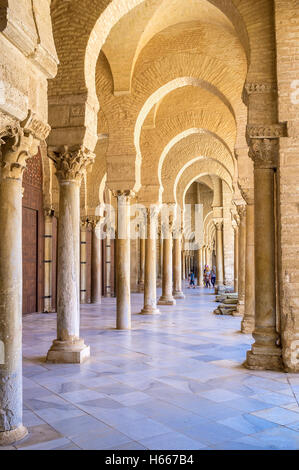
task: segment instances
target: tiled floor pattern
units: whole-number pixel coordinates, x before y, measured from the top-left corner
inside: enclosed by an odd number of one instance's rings
[[[186,290],[186,300],[178,300],[175,307],[161,307],[161,316],[146,316],[138,315],[142,305],[142,295],[132,295],[133,331],[115,331],[115,299],[104,299],[102,306],[86,306],[82,308],[81,335],[91,347],[92,358],[83,365],[50,365],[43,361],[55,334],[55,314],[26,316],[24,321],[24,422],[30,432],[29,436],[17,445],[17,449],[128,449],[180,450],[189,449],[299,449],[299,375],[282,373],[250,371],[241,366],[252,339],[240,333],[240,318],[212,315],[215,304],[211,290]]]

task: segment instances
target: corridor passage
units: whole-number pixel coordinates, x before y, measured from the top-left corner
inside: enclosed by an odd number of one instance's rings
[[[132,294],[132,331],[115,331],[115,299],[104,299],[101,306],[86,305],[81,309],[82,336],[91,348],[91,359],[80,365],[71,364],[53,365],[43,362],[55,333],[56,314],[27,315],[24,319],[24,384],[24,424],[29,428],[29,437],[10,448],[31,449],[214,449],[299,449],[299,375],[268,371],[249,371],[242,367],[252,336],[240,334],[240,317],[217,316],[212,313],[216,305],[212,291],[198,288],[194,290],[185,289],[186,299],[177,301],[176,307],[160,306],[161,315],[138,315],[144,303],[142,294]]]

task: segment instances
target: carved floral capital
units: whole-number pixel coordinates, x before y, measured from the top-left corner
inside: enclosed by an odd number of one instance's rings
[[[80,182],[87,169],[92,165],[95,159],[95,154],[90,151],[83,146],[78,146],[71,148],[67,146],[63,146],[62,148],[49,148],[48,151],[49,158],[53,161],[56,168],[56,175],[59,181],[75,181]]]
[[[251,139],[249,149],[249,157],[253,160],[255,168],[276,168],[278,163],[278,159],[279,141],[278,139],[264,139],[254,138],[256,139]]]

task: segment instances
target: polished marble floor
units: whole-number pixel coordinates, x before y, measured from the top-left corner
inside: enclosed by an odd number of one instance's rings
[[[43,361],[55,334],[55,314],[37,314],[24,317],[24,422],[29,430],[29,436],[15,447],[19,449],[58,449],[62,450],[99,449],[127,450],[142,449],[166,450],[187,449],[299,449],[299,375],[270,372],[249,371],[241,366],[252,340],[251,337],[240,333],[240,318],[213,315],[215,295],[204,289],[186,290],[186,299],[178,301],[175,307],[160,306],[160,316],[146,316],[138,315],[142,305],[142,294],[132,295],[132,331],[115,331],[115,299],[104,299],[102,306],[87,305],[82,308],[81,335],[91,347],[91,359],[83,365],[49,365]]]

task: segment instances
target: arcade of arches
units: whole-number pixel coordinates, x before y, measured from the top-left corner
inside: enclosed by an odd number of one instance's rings
[[[80,335],[80,304],[100,304],[105,297],[116,297],[115,304],[111,303],[111,315],[116,315],[116,328],[131,329],[130,293],[144,295],[142,314],[152,315],[184,305],[184,281],[192,269],[196,273],[198,286],[202,285],[204,265],[216,266],[216,289],[224,298],[233,292],[237,303],[231,314],[240,317],[242,333],[254,335],[253,346],[244,355],[245,367],[252,370],[269,370],[294,373],[299,371],[299,242],[298,187],[299,118],[298,89],[299,67],[299,4],[293,0],[145,0],[9,0],[0,2],[0,141],[1,145],[0,202],[1,233],[0,254],[0,336],[3,359],[0,369],[0,443],[8,444],[23,438],[26,432],[22,419],[22,322],[26,324],[28,313],[43,312],[45,320],[57,311],[57,338],[53,337],[47,357],[49,363],[80,363],[92,359],[93,351]],[[136,225],[137,237],[119,237],[120,224],[128,236],[137,204],[146,208],[148,230],[156,223],[159,236],[155,241]],[[108,230],[103,240],[98,235],[99,228],[104,228],[107,212],[103,207],[111,207],[116,214],[123,213],[114,238]],[[176,216],[167,225],[168,236],[164,238],[159,208],[164,204],[174,207]],[[194,207],[202,207],[203,232],[198,243]],[[190,240],[186,221],[189,204],[191,208]],[[162,295],[157,299],[156,287],[162,287]]]

